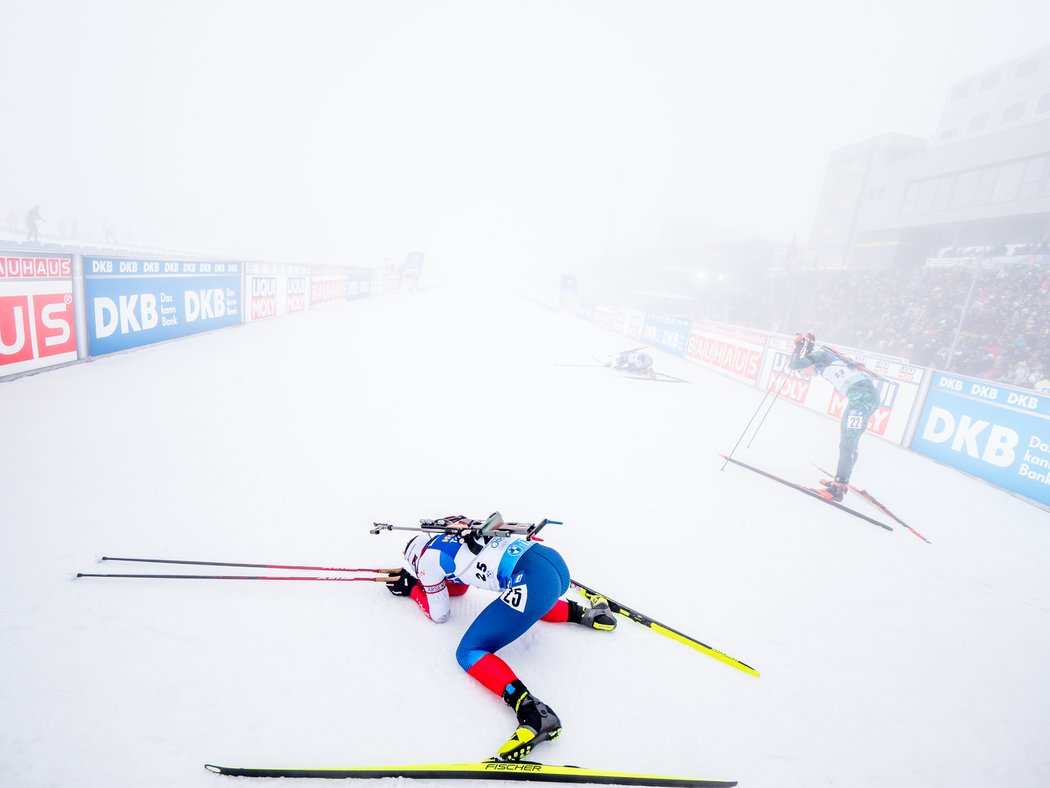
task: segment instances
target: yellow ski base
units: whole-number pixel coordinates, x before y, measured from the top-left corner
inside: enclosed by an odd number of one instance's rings
[[[505,780],[636,786],[679,786],[683,788],[729,788],[738,784],[734,781],[710,780],[595,770],[572,766],[544,764],[526,761],[516,762],[486,761],[481,763],[302,769],[239,768],[206,764],[205,768],[217,774],[246,777],[360,779],[400,777],[404,778]]]

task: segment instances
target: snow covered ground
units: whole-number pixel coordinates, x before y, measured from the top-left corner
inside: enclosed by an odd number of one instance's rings
[[[514,727],[511,712],[459,669],[453,656],[458,637],[491,596],[476,589],[453,603],[453,619],[440,627],[375,584],[73,579],[77,571],[154,571],[144,565],[95,563],[101,555],[342,566],[395,566],[404,537],[368,534],[373,520],[412,525],[419,517],[500,512],[509,520],[563,519],[545,530],[546,543],[564,553],[574,577],[759,669],[761,679],[746,675],[624,619],[612,634],[543,623],[501,653],[535,693],[559,712],[566,732],[535,752],[540,761],[733,780],[749,787],[1050,785],[1050,572],[1050,518],[1045,511],[868,435],[854,476],[934,542],[927,545],[901,528],[889,533],[723,461],[762,397],[760,392],[656,352],[658,370],[692,379],[694,385],[653,385],[599,368],[556,366],[622,350],[630,341],[519,298],[444,286],[416,294],[368,300],[179,341],[1,384],[0,519],[0,785],[24,788],[220,787],[248,782],[209,774],[202,765],[327,766],[476,761],[490,755]],[[780,402],[742,459],[810,484],[836,458],[837,424]]]

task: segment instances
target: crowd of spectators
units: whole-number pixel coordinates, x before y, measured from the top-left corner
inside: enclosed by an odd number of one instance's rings
[[[784,273],[741,282],[708,295],[696,303],[696,317],[790,334],[810,330],[826,342],[904,358],[912,363],[1024,387],[1050,390],[1050,262],[1034,244],[1022,261],[1001,264],[881,270],[815,270]]]

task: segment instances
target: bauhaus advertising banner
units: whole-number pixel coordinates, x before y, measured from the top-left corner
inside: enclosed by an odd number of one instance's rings
[[[74,310],[72,257],[56,255],[27,255],[20,252],[0,252],[0,377],[11,375],[76,360],[77,356],[76,322]]]
[[[241,263],[200,262],[94,257],[84,256],[83,260],[87,317],[89,355],[101,355],[241,323]]]
[[[1050,504],[1050,397],[1027,390],[941,372],[934,372],[911,447],[915,451],[1044,504]]]

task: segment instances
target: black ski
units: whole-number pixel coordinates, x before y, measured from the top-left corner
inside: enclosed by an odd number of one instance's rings
[[[657,372],[650,376],[631,374],[627,374],[626,376],[633,379],[654,382],[685,383],[691,383],[691,381]]]
[[[826,498],[817,490],[790,481],[725,455],[720,455],[727,461],[771,479],[801,492],[817,500],[835,507],[865,521],[891,532],[895,530],[892,527],[836,501]]]
[[[682,788],[731,788],[738,783],[734,781],[710,780],[595,770],[572,766],[552,765],[526,761],[512,762],[491,760],[480,763],[332,768],[244,768],[205,764],[205,768],[217,774],[246,777],[353,779],[399,778],[466,780],[498,780],[634,786],[678,786]]]
[[[855,493],[865,501],[885,514],[919,538],[925,542],[932,544],[932,542],[900,518],[879,501],[865,489],[858,488],[852,485],[847,483],[846,487]],[[814,467],[830,478],[832,474],[814,463]]]

